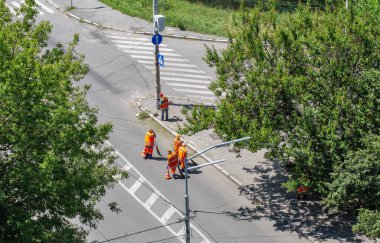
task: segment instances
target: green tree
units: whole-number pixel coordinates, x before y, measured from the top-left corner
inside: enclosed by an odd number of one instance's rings
[[[98,124],[96,113],[96,109],[90,107],[85,99],[86,91],[90,88],[74,86],[74,81],[79,81],[88,71],[83,55],[78,55],[74,49],[78,41],[78,36],[74,36],[73,40],[66,48],[61,43],[51,49],[47,49],[47,43],[52,27],[48,22],[43,21],[37,24],[35,2],[28,0],[21,8],[17,18],[12,16],[2,0],[0,4],[0,242],[83,242],[87,233],[84,227],[73,224],[73,219],[78,220],[86,227],[95,227],[95,223],[102,218],[101,213],[93,207],[104,194],[107,188],[112,187],[117,180],[117,176],[124,177],[128,176],[114,165],[115,158],[111,148],[104,146],[104,142],[112,128],[112,124]],[[115,204],[109,205],[114,208]]]
[[[371,201],[375,196],[360,190],[346,190],[347,194],[339,201],[340,197],[335,197],[335,188],[343,178],[340,174],[345,163],[352,164],[353,154],[366,149],[365,137],[380,135],[380,24],[380,9],[378,0],[363,1],[354,1],[347,12],[342,1],[335,5],[333,0],[327,9],[321,10],[314,10],[307,5],[301,5],[292,13],[279,13],[272,8],[267,11],[242,9],[233,19],[231,34],[234,40],[227,49],[219,52],[214,48],[207,48],[206,62],[216,69],[217,80],[210,84],[210,89],[220,98],[216,109],[199,106],[187,114],[188,124],[183,128],[184,132],[196,132],[202,129],[212,127],[222,139],[229,140],[251,135],[251,141],[245,146],[252,151],[264,148],[268,149],[267,157],[280,159],[286,163],[291,163],[290,177],[285,186],[290,190],[296,190],[297,185],[307,183],[313,191],[328,199],[329,205],[342,207],[345,201]],[[363,166],[373,166],[371,160],[362,160]],[[363,184],[373,184],[364,176],[357,179],[364,180]],[[350,167],[345,173],[355,173]],[[347,180],[358,178],[345,175]],[[379,209],[378,203],[370,210]],[[372,189],[379,191],[380,187]]]

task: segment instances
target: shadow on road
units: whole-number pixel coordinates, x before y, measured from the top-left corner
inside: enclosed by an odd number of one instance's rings
[[[229,213],[235,220],[256,220],[265,217],[275,222],[274,227],[278,230],[296,231],[299,235],[308,236],[317,241],[322,241],[330,239],[334,239],[339,241],[358,242],[362,242],[365,240],[352,233],[351,228],[354,221],[354,217],[343,213],[334,213],[330,212],[320,203],[319,198],[310,198],[298,201],[295,193],[290,193],[281,185],[287,180],[287,172],[279,162],[273,161],[264,161],[252,168],[242,168],[247,173],[251,173],[255,179],[253,183],[240,188],[240,193],[253,202],[258,207],[248,208],[246,207],[237,209],[237,212]]]

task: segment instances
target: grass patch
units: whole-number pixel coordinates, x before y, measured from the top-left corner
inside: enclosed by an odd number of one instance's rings
[[[228,37],[227,30],[227,25],[234,10],[215,7],[202,3],[201,1],[192,3],[184,0],[165,0],[163,8],[165,19],[165,25],[168,26],[177,27],[182,30],[194,31],[200,33],[211,34]],[[148,21],[152,21],[152,0],[100,0],[105,4],[121,12],[130,16],[139,17]],[[161,14],[162,12],[162,0],[159,3],[159,8]]]
[[[141,112],[137,115],[138,120],[139,119],[140,120],[144,120],[150,117],[148,113],[144,111],[143,111]]]

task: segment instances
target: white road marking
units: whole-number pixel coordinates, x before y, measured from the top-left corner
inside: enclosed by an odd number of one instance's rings
[[[159,198],[157,194],[153,193],[151,195],[145,203],[145,205],[149,208],[153,205],[158,198]]]
[[[126,164],[123,168],[125,171],[130,171],[128,170],[132,167],[131,166],[130,164]]]
[[[137,55],[131,55],[131,57],[138,59],[145,59],[154,60],[154,55],[151,54],[153,53],[149,53],[149,56]],[[184,62],[188,62],[188,60],[180,58],[175,58],[165,57],[165,61],[171,61]]]
[[[133,41],[117,40],[111,40],[112,42],[121,44],[125,44],[140,45],[150,46],[154,47],[152,43],[144,42]],[[166,47],[168,45],[164,44],[160,44],[160,46]]]
[[[178,238],[181,242],[185,242],[184,241],[181,236],[180,236],[169,227],[162,222],[160,217],[159,217],[144,203],[134,194],[129,192],[131,191],[124,185],[124,184],[119,181],[119,185],[121,186],[138,202],[154,217],[166,227],[173,235],[178,236]],[[118,152],[115,147],[115,150],[118,154],[122,160],[124,160],[125,163],[130,165],[136,172],[139,176],[140,178],[144,178],[145,183],[149,185],[154,192],[156,194],[163,198],[169,202],[168,199],[161,194],[139,171],[119,152]],[[192,224],[190,222],[190,225],[191,229],[195,231],[203,238],[203,242],[211,243],[203,233],[197,228]],[[176,212],[183,217],[185,216],[181,213],[181,212],[176,209],[175,208],[175,212]],[[113,147],[111,143],[108,141],[105,142],[110,146]]]
[[[210,91],[196,90],[184,89],[180,89],[174,88],[172,89],[179,92],[190,93],[200,94],[211,95],[215,95]]]
[[[124,52],[128,53],[139,54],[153,55],[152,56],[154,55],[154,50],[152,49],[151,51],[147,51],[133,50],[124,50]],[[170,53],[160,52],[160,54],[163,54],[165,56],[175,56],[179,57],[182,55],[174,53]]]
[[[204,89],[208,89],[208,87],[203,85],[194,85],[190,84],[176,83],[171,83],[167,82],[168,85],[170,86],[185,87],[193,88]]]
[[[169,207],[167,210],[160,219],[166,224],[170,218],[175,212],[175,208],[173,207]]]
[[[118,44],[116,46],[120,47],[118,48],[127,49],[135,49],[146,50],[150,50],[154,51],[153,47],[143,46],[126,45],[122,45]],[[160,50],[165,51],[175,52],[171,49],[165,48],[161,48]]]
[[[213,100],[217,99],[215,97],[203,96],[189,95],[185,95],[188,97],[196,100],[197,99],[204,99],[209,100]]]
[[[193,73],[203,73],[205,72],[201,70],[187,69],[175,68],[163,67],[163,69],[170,71],[188,72]],[[154,70],[155,68],[155,66],[149,66],[145,65],[146,68],[149,69]]]
[[[19,3],[13,1],[10,3],[16,7],[16,8],[20,9],[20,7],[21,7]]]
[[[139,188],[142,184],[143,180],[144,179],[139,178],[139,179],[135,181],[135,182],[129,189],[131,193],[135,193]]]
[[[164,70],[161,71],[161,76],[174,76],[179,77],[177,76],[186,77],[194,78],[207,79],[212,80],[212,78],[208,76],[202,75],[189,74],[175,73],[167,72]]]
[[[41,1],[36,0],[35,1],[38,5],[42,7],[42,10],[43,8],[46,12],[50,13],[54,13],[54,11],[40,2]]]
[[[191,64],[186,64],[172,63],[168,62],[170,63],[165,62],[165,67],[169,66],[182,67],[187,67],[196,68],[196,66]],[[151,61],[137,60],[139,63],[144,64],[152,64],[154,60],[152,59]]]
[[[107,35],[108,38],[113,39],[122,39],[133,40],[148,41],[150,40],[147,38],[143,38],[129,37],[125,36],[111,35]]]
[[[16,11],[6,3],[5,4],[8,8],[10,12],[14,15],[16,15]]]
[[[206,80],[189,79],[177,78],[169,77],[165,77],[161,76],[160,79],[166,81],[172,81],[185,82],[192,83],[207,84],[207,85],[212,81]]]
[[[145,205],[135,194],[131,193],[130,192],[129,190],[123,183],[119,182],[119,185],[122,187],[138,202],[154,217],[168,230],[173,234],[173,235],[178,236],[178,240],[181,240],[179,241],[184,242],[184,240],[174,232],[174,230],[168,226],[164,225],[167,223],[163,221],[162,221],[160,217],[159,217],[149,208],[145,206]]]

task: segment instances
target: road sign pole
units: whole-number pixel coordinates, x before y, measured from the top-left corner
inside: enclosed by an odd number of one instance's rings
[[[159,45],[157,40],[157,44],[155,44],[155,49],[154,53],[155,59],[154,57],[155,62],[156,78],[155,86],[156,90],[155,94],[156,104],[156,109],[159,110],[160,108],[160,103],[159,105],[161,89],[160,84],[160,66],[158,62]],[[154,31],[154,35],[158,35],[158,27],[156,21],[155,22],[154,16],[158,14],[158,0],[153,0],[153,13]]]

